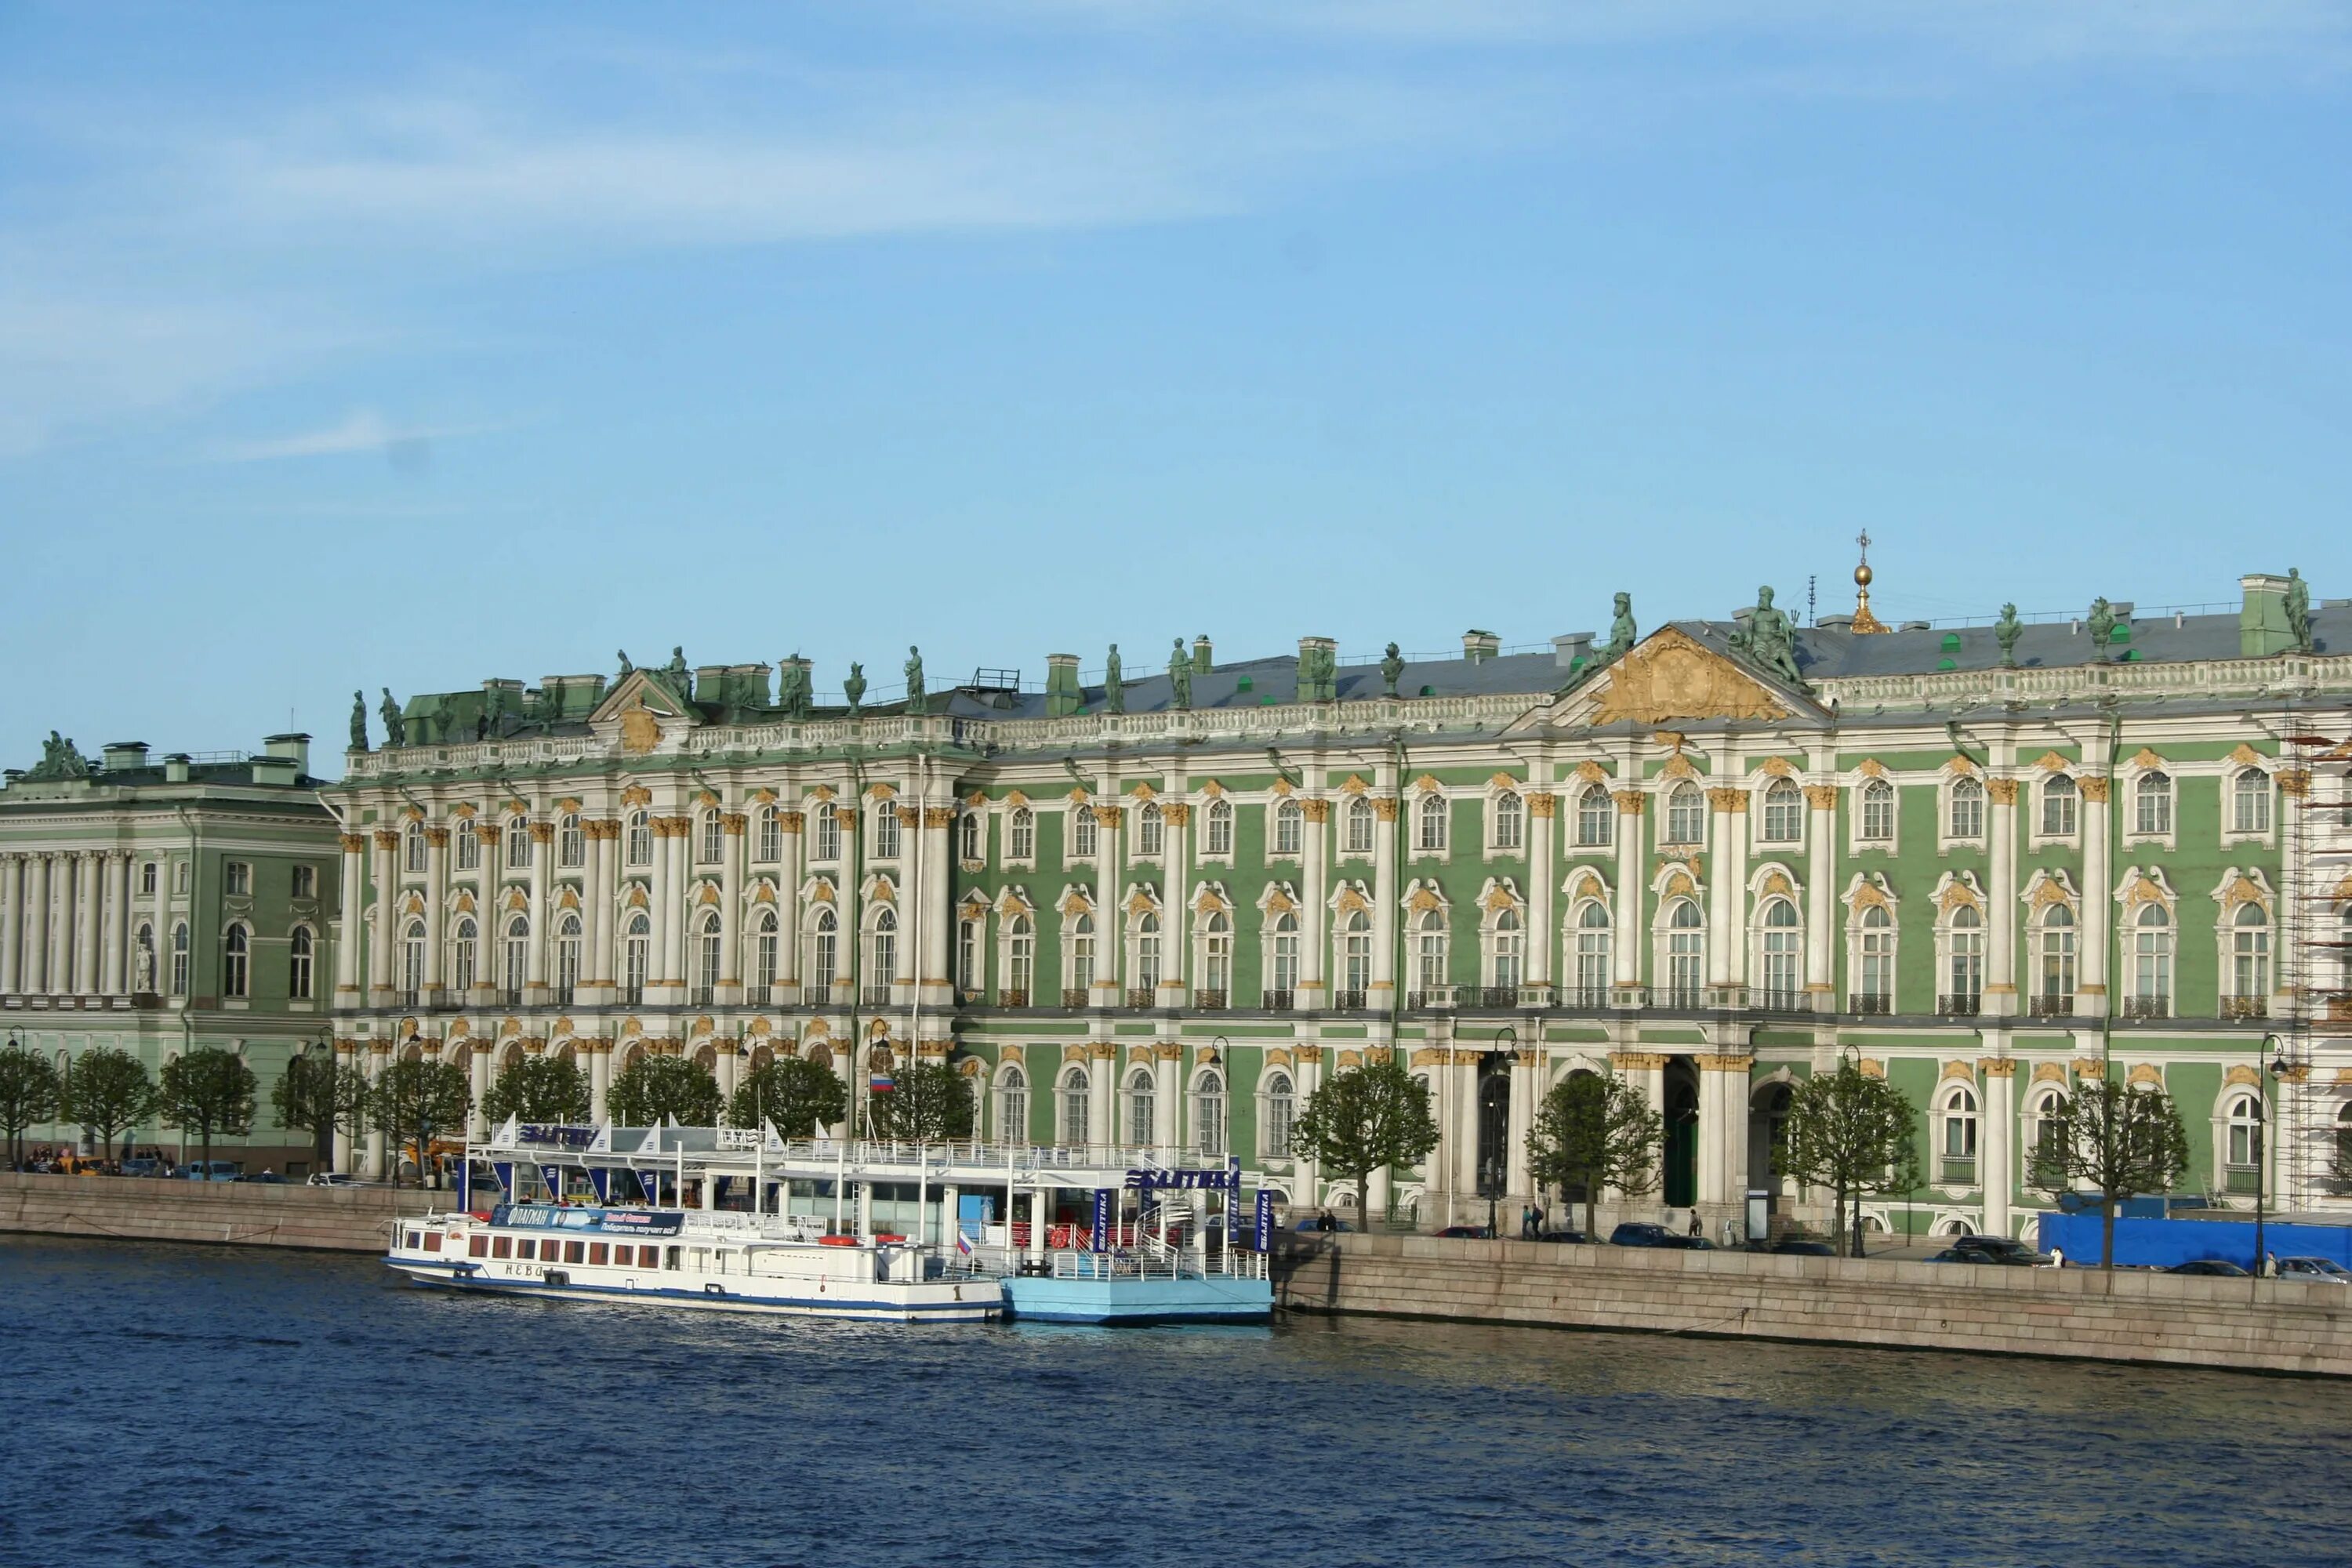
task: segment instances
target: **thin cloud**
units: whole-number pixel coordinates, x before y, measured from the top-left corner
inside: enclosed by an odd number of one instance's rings
[[[488,426],[425,427],[394,426],[373,411],[360,409],[335,425],[294,435],[220,444],[209,454],[215,462],[246,463],[354,454],[382,454],[399,461],[404,453],[415,452],[434,441],[480,434],[494,427]]]

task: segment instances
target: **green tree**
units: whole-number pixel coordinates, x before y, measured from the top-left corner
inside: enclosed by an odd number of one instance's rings
[[[331,1158],[333,1135],[340,1129],[357,1134],[365,1129],[368,1087],[364,1074],[356,1066],[337,1063],[331,1053],[302,1053],[292,1056],[269,1096],[278,1124],[309,1131],[320,1159]]]
[[[1783,1142],[1776,1163],[1777,1171],[1807,1185],[1831,1188],[1835,1194],[1835,1247],[1840,1257],[1849,1254],[1849,1208],[1867,1194],[1909,1190],[1921,1184],[1916,1140],[1916,1113],[1903,1095],[1882,1077],[1867,1075],[1848,1057],[1834,1072],[1811,1077],[1792,1090]]]
[[[591,1088],[586,1075],[568,1058],[527,1055],[502,1068],[482,1100],[483,1117],[495,1127],[512,1117],[528,1123],[579,1124],[585,1122],[591,1111]]]
[[[728,1121],[735,1127],[753,1128],[769,1122],[785,1138],[813,1137],[818,1128],[840,1122],[845,1113],[845,1089],[837,1074],[803,1058],[783,1057],[750,1070],[740,1082],[728,1109]]]
[[[2074,1095],[2060,1099],[2045,1116],[2031,1163],[2032,1184],[2053,1193],[2084,1185],[2100,1194],[2102,1215],[2102,1268],[2112,1268],[2116,1204],[2136,1194],[2169,1192],[2188,1166],[2187,1131],[2170,1098],[2161,1088],[2128,1085],[2110,1077],[2078,1083]]]
[[[8,1140],[11,1167],[23,1163],[23,1135],[34,1124],[49,1121],[58,1115],[60,1085],[57,1069],[45,1054],[16,1043],[0,1049],[0,1127]]]
[[[1663,1118],[1636,1086],[1622,1079],[1579,1071],[1554,1087],[1539,1104],[1529,1137],[1530,1171],[1538,1182],[1582,1185],[1585,1235],[1593,1237],[1596,1194],[1607,1186],[1635,1195],[1652,1190],[1659,1178],[1659,1152],[1663,1139]]]
[[[393,1165],[394,1186],[398,1185],[399,1152],[404,1140],[415,1140],[420,1184],[433,1163],[431,1144],[450,1130],[463,1130],[472,1100],[467,1072],[453,1064],[418,1059],[395,1062],[380,1075],[369,1095],[369,1125],[388,1136],[394,1150]],[[435,1169],[435,1184],[439,1186],[439,1173]]]
[[[89,1049],[70,1063],[60,1089],[58,1118],[91,1130],[102,1154],[110,1150],[117,1133],[126,1135],[124,1156],[128,1157],[127,1135],[153,1114],[157,1094],[142,1062],[130,1052],[101,1047]]]
[[[876,1137],[904,1142],[936,1142],[969,1138],[973,1133],[974,1106],[968,1080],[944,1062],[918,1063],[894,1073],[892,1090],[869,1095],[868,1105]]]
[[[607,1091],[607,1118],[617,1126],[651,1127],[671,1118],[683,1126],[714,1126],[719,1119],[722,1097],[711,1070],[688,1058],[644,1055],[612,1080]]]
[[[200,1047],[164,1065],[154,1103],[163,1126],[198,1133],[205,1161],[210,1163],[215,1136],[243,1136],[251,1131],[257,1104],[257,1081],[255,1074],[236,1054],[218,1047]]]
[[[1368,1230],[1370,1223],[1370,1178],[1377,1170],[1417,1163],[1437,1145],[1438,1132],[1429,1108],[1428,1092],[1391,1057],[1374,1065],[1341,1071],[1317,1088],[1293,1123],[1289,1152],[1355,1180],[1360,1222]]]

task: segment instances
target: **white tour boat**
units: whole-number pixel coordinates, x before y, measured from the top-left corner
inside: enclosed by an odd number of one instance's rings
[[[862,1238],[826,1235],[799,1216],[513,1202],[483,1213],[457,1212],[395,1221],[388,1265],[420,1284],[466,1290],[590,1300],[642,1302],[671,1307],[911,1322],[978,1322],[998,1317],[1004,1304],[998,1280],[952,1265],[935,1251],[886,1235]]]

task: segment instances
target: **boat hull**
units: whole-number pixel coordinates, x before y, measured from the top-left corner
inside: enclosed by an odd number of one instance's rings
[[[1199,1322],[1262,1323],[1270,1321],[1273,1310],[1272,1285],[1265,1279],[1227,1277],[1159,1279],[1117,1278],[1101,1279],[1020,1277],[1003,1280],[1006,1307],[1018,1321],[1126,1326]]]
[[[882,1286],[856,1293],[804,1295],[747,1291],[724,1286],[641,1288],[565,1279],[559,1284],[542,1277],[501,1276],[452,1263],[390,1259],[387,1265],[419,1285],[469,1293],[508,1295],[692,1310],[847,1320],[910,1322],[985,1322],[1002,1314],[1004,1302],[993,1280],[977,1279],[944,1285],[925,1284],[899,1293]]]

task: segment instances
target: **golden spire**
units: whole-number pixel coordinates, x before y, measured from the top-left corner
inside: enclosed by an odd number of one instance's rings
[[[1891,630],[1873,614],[1869,601],[1869,586],[1874,577],[1867,561],[1867,549],[1870,542],[1866,530],[1856,538],[1862,552],[1861,563],[1854,569],[1853,579],[1857,586],[1857,606],[1849,629],[1855,634],[1883,634]]]

